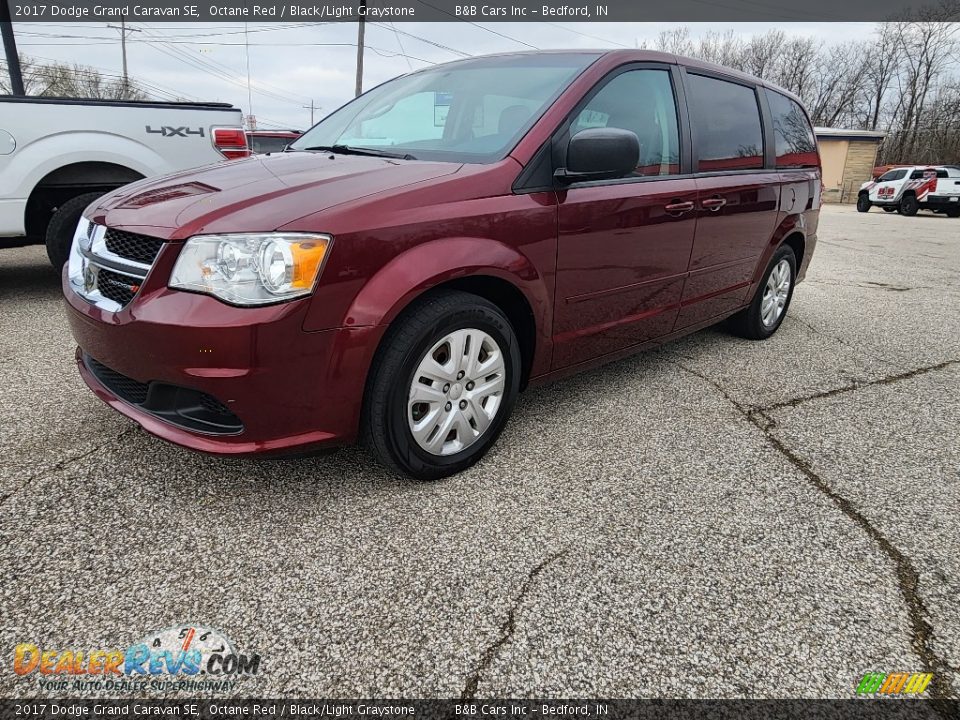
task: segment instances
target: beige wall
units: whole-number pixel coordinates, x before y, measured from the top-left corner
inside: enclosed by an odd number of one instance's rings
[[[819,140],[819,145],[823,170],[824,191],[823,196],[824,202],[841,202],[852,203],[856,201],[857,191],[862,183],[871,179],[879,143],[874,139],[858,139],[824,138]]]
[[[824,185],[823,200],[827,202],[839,202],[842,188],[844,171],[849,144],[848,140],[832,139],[821,139],[819,143]]]

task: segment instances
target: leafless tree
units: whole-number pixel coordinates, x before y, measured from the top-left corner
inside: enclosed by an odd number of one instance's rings
[[[39,96],[125,100],[140,100],[149,99],[149,94],[139,87],[133,80],[125,86],[120,76],[111,76],[88,66],[55,62],[49,63],[42,63],[27,57],[21,57],[21,70],[26,94]],[[9,79],[5,62],[0,64],[0,93],[10,93]]]

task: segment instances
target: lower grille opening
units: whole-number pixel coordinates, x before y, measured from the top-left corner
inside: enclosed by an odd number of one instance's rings
[[[83,355],[83,362],[87,368],[105,388],[120,398],[152,415],[172,424],[192,431],[210,434],[237,434],[243,431],[243,425],[239,418],[224,404],[212,396],[192,389],[159,382],[142,383],[109,368],[88,355]]]

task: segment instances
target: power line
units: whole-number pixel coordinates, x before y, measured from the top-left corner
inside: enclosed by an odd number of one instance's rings
[[[431,4],[423,0],[418,0],[421,4],[443,13],[456,20],[479,28],[490,33],[500,37],[525,46],[530,48],[539,50],[540,48],[524,41],[513,37],[458,16],[448,11]]]
[[[560,24],[551,22],[543,22],[543,23],[589,39],[597,40],[621,47],[626,48],[631,48],[630,45],[623,44],[613,40],[575,30]]]
[[[233,76],[234,71],[219,63],[190,55],[166,42],[161,38],[146,29],[145,33],[156,41],[149,46],[159,52],[201,71],[237,86],[246,89],[247,85]],[[261,95],[300,106],[306,98],[295,98],[266,88],[271,87],[258,82],[252,89]]]
[[[394,28],[392,30],[402,35],[407,36],[433,46],[466,58],[473,57],[471,54],[430,40],[421,36],[410,33],[406,31]],[[385,28],[389,30],[392,29],[380,22],[368,21],[369,24]]]

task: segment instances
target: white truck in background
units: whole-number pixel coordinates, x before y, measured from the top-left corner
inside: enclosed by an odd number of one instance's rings
[[[75,227],[83,210],[100,195],[132,181],[249,155],[240,109],[224,103],[177,103],[0,96],[0,249],[13,238],[45,243],[51,263],[59,270],[67,258]]]
[[[863,183],[858,193],[857,210],[866,213],[875,205],[887,212],[898,212],[903,215],[910,216],[916,215],[919,210],[924,209],[954,217],[960,217],[960,168],[952,166],[907,166],[891,169],[876,179]]]

